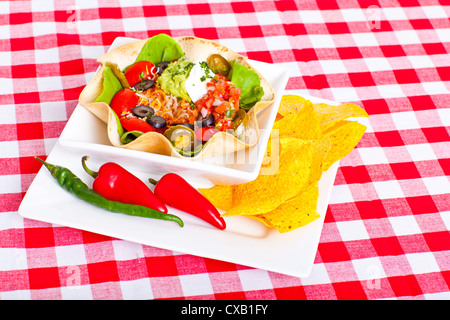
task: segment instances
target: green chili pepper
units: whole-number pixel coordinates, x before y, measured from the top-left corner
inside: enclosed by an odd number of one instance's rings
[[[68,169],[63,167],[51,164],[37,157],[34,158],[39,161],[49,170],[51,174],[56,180],[60,186],[80,199],[109,211],[117,213],[122,213],[130,215],[176,222],[182,227],[184,226],[183,221],[177,216],[165,213],[143,206],[126,204],[121,202],[113,201],[107,199],[95,191],[89,188],[84,182]]]

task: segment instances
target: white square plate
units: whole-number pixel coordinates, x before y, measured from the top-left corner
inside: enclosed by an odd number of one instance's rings
[[[81,201],[58,185],[45,167],[41,168],[27,192],[19,208],[19,214],[26,218],[67,226],[151,246],[239,264],[294,276],[303,277],[310,273],[316,253],[330,196],[338,166],[336,162],[322,177],[319,183],[319,196],[317,210],[321,217],[315,221],[303,227],[284,234],[266,227],[255,220],[243,217],[225,217],[227,229],[222,231],[189,214],[170,208],[169,212],[177,215],[184,220],[185,225],[182,229],[176,223],[112,213]],[[81,164],[81,157],[88,154],[90,158],[88,164],[94,171],[107,161],[116,161],[145,182],[150,177],[157,179],[168,172],[176,172],[188,180],[195,188],[213,187],[213,181],[240,183],[255,179],[261,165],[264,148],[256,148],[254,158],[258,160],[252,164],[240,164],[236,167],[226,162],[198,163],[186,160],[111,147],[107,140],[104,124],[81,106],[77,106],[58,141],[47,158],[48,162],[68,168],[91,187],[93,179],[83,171]],[[277,97],[276,101],[261,117],[263,130],[267,128],[265,139],[263,131],[261,136],[264,147],[269,138],[270,132],[287,78],[286,72],[273,65],[257,62],[253,64],[273,86]],[[314,102],[322,102],[337,105],[337,103],[311,97],[305,97]]]

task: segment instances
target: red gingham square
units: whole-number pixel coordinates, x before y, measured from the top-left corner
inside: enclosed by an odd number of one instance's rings
[[[175,260],[174,256],[163,256],[161,257],[146,257],[147,268],[149,275],[156,277],[160,276],[167,275],[175,276],[179,274]]]
[[[46,288],[59,287],[60,285],[59,275],[58,268],[54,267],[49,268],[37,268],[29,269],[28,272],[30,287],[30,289],[42,289]]]
[[[34,158],[35,157],[21,157],[20,160],[20,172],[24,174],[37,173],[39,170],[41,166],[39,164]]]
[[[371,100],[368,100],[364,101],[364,109],[370,114],[376,114],[389,113],[389,107],[387,103],[382,99],[375,99]]]
[[[425,213],[436,212],[438,211],[435,205],[431,196],[418,196],[416,197],[410,197],[406,199],[411,208],[413,214],[420,214]]]
[[[443,127],[437,127],[433,128],[423,128],[422,130],[424,133],[427,139],[430,143],[439,142],[446,142],[450,141],[450,137],[448,131]]]
[[[117,263],[114,261],[102,261],[104,262],[88,263],[87,267],[90,283],[100,283],[110,281],[118,281],[119,277],[117,267]]]
[[[376,136],[380,146],[387,147],[403,145],[404,143],[400,135],[397,131],[386,131],[384,132],[379,132],[375,133],[375,137]]]
[[[252,12],[254,11],[254,7],[252,3],[253,2],[232,2],[231,5],[232,9],[234,13],[239,13]]]
[[[393,57],[404,56],[406,55],[401,45],[384,45],[379,47],[382,51],[384,56],[387,57]]]
[[[357,207],[358,211],[363,219],[372,219],[383,218],[387,216],[385,208],[381,200],[374,200],[370,201],[359,201],[355,203],[356,207]]]
[[[446,251],[450,250],[450,235],[449,231],[440,231],[442,232],[424,233],[424,237],[431,251]]]
[[[32,50],[35,48],[34,39],[31,37],[27,37],[29,38],[11,39],[11,50],[13,51],[28,50]]]
[[[421,294],[422,292],[415,276],[399,276],[395,277],[392,277],[388,278],[390,284],[394,291],[396,296],[400,297],[405,296],[415,296]]]
[[[32,248],[46,247],[50,247],[55,245],[53,231],[52,227],[44,227],[42,228],[29,228],[25,229],[25,243],[27,247]]]
[[[366,295],[364,290],[359,281],[354,281],[352,282],[338,282],[333,284],[333,288],[335,289],[336,293],[337,299],[344,300],[357,300],[366,299]]]
[[[349,255],[347,250],[342,242],[332,242],[328,243],[320,243],[319,245],[319,249],[318,249],[323,262],[330,262],[343,261],[349,259]]]
[[[220,300],[245,300],[246,297],[244,292],[226,292],[222,293],[217,293],[214,295],[215,299]]]
[[[404,70],[396,70],[394,73],[395,76],[397,81],[399,84],[406,83],[415,83],[419,82],[419,80],[415,71],[414,70],[410,70],[406,69]]]
[[[36,103],[38,100],[39,102],[39,93],[37,92],[27,92],[25,93],[15,93],[13,97],[14,99],[14,103],[17,104]],[[41,125],[42,127],[42,124],[38,124],[36,125]]]
[[[160,5],[145,5],[144,7],[143,5],[144,12],[144,16],[147,17],[151,17],[166,16],[166,10],[164,6]]]
[[[441,167],[444,171],[445,175],[450,175],[450,159],[442,159],[438,160],[441,166]]]
[[[15,65],[11,66],[11,73],[12,77],[21,78],[27,77],[28,78],[32,78],[36,77],[36,69],[34,65],[30,64],[23,64],[21,65]]]
[[[442,43],[423,43],[422,45],[427,54],[431,55],[440,54],[446,54],[447,52],[447,51],[443,45]]]
[[[397,179],[415,179],[420,178],[420,175],[414,163],[410,162],[406,162],[404,163],[394,163],[390,165],[391,168],[393,172]]]
[[[342,167],[341,169],[343,173],[345,179],[348,184],[353,183],[364,183],[369,182],[372,180],[371,179],[368,172],[366,167],[364,166],[360,166],[356,167],[346,167],[348,168]]]
[[[379,256],[394,255],[399,255],[403,254],[403,249],[402,249],[398,240],[396,237],[384,237],[380,238],[370,239],[374,248]]]

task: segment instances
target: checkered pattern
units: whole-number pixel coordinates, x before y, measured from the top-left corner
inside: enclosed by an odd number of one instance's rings
[[[206,3],[198,1],[22,1],[0,2],[0,299],[389,299],[450,299],[450,141],[449,136],[450,114],[450,3],[445,0],[397,0],[239,1],[217,0]],[[23,219],[16,212],[39,167],[33,156],[46,156],[51,150],[77,103],[77,97],[97,67],[96,60],[118,36],[145,38],[161,32],[175,36],[192,35],[217,40],[252,59],[278,64],[291,70],[287,90],[301,90],[306,94],[343,102],[354,102],[364,107],[370,115],[367,132],[359,144],[340,164],[312,272],[307,278],[296,278],[238,265],[136,244],[79,230]]]

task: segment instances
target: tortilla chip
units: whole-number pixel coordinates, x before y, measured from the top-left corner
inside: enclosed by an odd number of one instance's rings
[[[107,64],[113,64],[122,70],[134,62],[148,39],[139,40],[121,46],[107,52],[98,59],[100,66],[99,70],[82,91],[79,97],[80,104],[100,119],[107,124],[106,128],[109,141],[113,146],[128,149],[165,155],[191,160],[213,157],[246,149],[256,145],[260,136],[257,113],[272,104],[275,99],[275,94],[269,82],[256,70],[250,64],[245,57],[214,41],[189,36],[185,37],[174,37],[189,60],[196,61],[206,60],[211,54],[218,53],[230,61],[236,59],[242,64],[255,71],[260,77],[264,95],[248,113],[249,121],[247,140],[241,141],[231,134],[226,132],[215,134],[205,145],[199,154],[193,157],[185,157],[176,151],[168,139],[162,134],[155,132],[148,132],[140,136],[130,143],[124,144],[120,139],[113,110],[104,102],[94,102],[102,89],[102,74]]]
[[[358,143],[362,137],[367,127],[355,121],[341,120],[331,127],[324,131],[324,137],[331,139],[331,147],[326,156],[323,165],[323,170],[325,171],[335,162],[341,159],[350,153],[355,147]]]
[[[257,217],[267,225],[275,228],[282,233],[294,230],[307,224],[319,218],[320,216],[317,212],[318,188],[318,183],[316,182],[311,184],[299,194],[285,202],[272,211],[259,216]]]
[[[249,215],[246,217],[253,219],[262,223],[267,227],[270,228],[274,228],[274,224],[273,226],[270,221],[266,218],[265,218],[264,214],[259,214],[261,215]]]
[[[272,130],[272,134],[278,134],[280,138],[285,137],[297,138],[305,140],[312,140],[319,139],[322,135],[318,117],[316,113],[313,104],[309,101],[305,101],[301,108],[291,113],[286,114],[283,118],[275,122]]]
[[[217,208],[223,210],[231,210],[233,203],[233,185],[217,185],[211,188],[203,188],[197,189]]]
[[[281,234],[306,225],[320,217],[317,211],[318,191],[318,184],[323,172],[327,170],[332,164],[347,155],[356,146],[367,128],[355,121],[344,120],[350,117],[367,116],[364,110],[352,104],[342,104],[336,107],[324,104],[315,105],[303,98],[295,96],[283,96],[279,116],[274,125],[259,176],[253,182],[228,187],[220,185],[207,190],[201,190],[204,195],[226,211],[222,216],[229,216],[242,215],[263,223],[266,227],[277,229]],[[275,168],[277,172],[270,172],[269,168]]]
[[[316,112],[320,120],[320,125],[323,131],[332,126],[339,121],[352,117],[369,117],[365,110],[360,107],[356,104],[348,103],[341,104],[337,106],[330,105],[323,103],[313,105]]]
[[[314,141],[314,151],[311,166],[310,183],[313,183],[319,181],[321,177],[324,170],[324,166],[323,165],[326,158],[332,146],[332,142],[331,138],[327,137],[323,137],[319,140]]]
[[[306,104],[310,104],[312,103],[308,100],[300,96],[296,95],[283,95],[280,104],[278,111],[279,116],[280,118],[292,113],[295,113],[302,109],[303,105]]]
[[[306,185],[309,181],[311,173],[311,162],[314,156],[315,146],[312,141],[307,141],[291,138],[282,138],[280,142],[279,168],[277,173],[273,175],[259,175],[254,181],[234,186],[233,191],[233,207],[224,214],[224,216],[247,215],[255,215],[265,213],[273,210],[285,201],[299,193]]]

